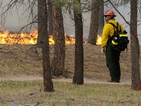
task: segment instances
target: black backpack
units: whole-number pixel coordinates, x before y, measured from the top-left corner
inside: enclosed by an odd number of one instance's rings
[[[114,34],[111,38],[110,36],[110,40],[111,44],[114,48],[115,49],[119,51],[125,51],[123,50],[127,49],[127,44],[128,46],[129,41],[126,30],[125,29],[122,33],[121,31],[121,27],[119,31],[118,29],[118,27],[119,23],[117,21],[117,26],[116,26],[112,23],[109,22],[109,24],[111,24],[114,28],[115,32],[114,30]]]

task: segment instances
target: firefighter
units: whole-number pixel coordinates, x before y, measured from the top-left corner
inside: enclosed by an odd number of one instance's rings
[[[106,23],[104,26],[102,33],[102,38],[101,45],[103,49],[104,54],[105,52],[106,60],[106,64],[109,70],[111,79],[107,82],[115,82],[119,83],[120,81],[121,73],[119,59],[120,61],[120,51],[118,51],[113,48],[111,44],[110,39],[114,34],[114,30],[115,30],[113,26],[107,22],[113,23],[116,27],[116,23],[115,18],[116,16],[113,10],[106,10],[104,14],[105,19]],[[118,28],[120,31],[120,27],[122,32],[124,30],[121,24],[119,22]]]

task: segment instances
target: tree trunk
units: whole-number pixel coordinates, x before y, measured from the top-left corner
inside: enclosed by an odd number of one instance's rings
[[[130,23],[131,24],[130,27],[131,34],[130,32],[131,38],[131,57],[132,67],[131,65],[132,71],[132,83],[131,88],[134,90],[141,90],[140,76],[139,63],[139,55],[140,51],[139,42],[137,36],[137,0],[131,0],[131,14]]]
[[[54,91],[52,79],[51,75],[50,64],[49,49],[49,41],[48,37],[47,24],[47,11],[46,0],[39,0],[41,3],[38,3],[40,6],[41,4],[42,3],[42,11],[39,11],[42,13],[42,17],[39,17],[38,20],[40,22],[42,22],[42,26],[39,27],[41,27],[39,31],[42,35],[43,44],[42,46],[43,62],[43,73],[44,87],[44,91],[46,92],[50,92]],[[41,23],[38,24],[41,25]]]
[[[75,41],[76,39],[75,44],[75,67],[73,81],[74,84],[80,84],[80,85],[84,83],[83,78],[84,66],[84,62],[83,47],[83,31],[82,18],[81,7],[80,0],[75,0],[74,2],[75,6],[74,4],[74,13],[75,29]],[[80,8],[78,10],[77,8],[76,10],[75,5],[78,7]]]
[[[38,32],[37,45],[41,45],[43,43],[44,39],[43,36],[44,38],[43,32],[43,28],[42,27],[44,24],[44,13],[41,11],[44,10],[44,6],[42,6],[44,2],[44,0],[38,0]]]
[[[98,33],[99,21],[99,9],[101,0],[93,0],[92,8],[91,13],[91,17],[90,28],[88,40],[88,43],[95,45],[96,45],[97,37]]]
[[[55,6],[54,4],[53,8],[54,24],[54,39],[55,43],[54,48],[54,57],[52,67],[53,67],[52,70],[53,68],[52,72],[53,70],[53,75],[58,76],[58,75],[62,75],[65,69],[65,64],[64,66],[65,62],[65,41],[64,30],[63,19],[61,7]]]
[[[49,35],[53,35],[53,18],[52,5],[52,1],[50,0],[48,0],[48,23],[49,27],[48,32],[49,30]]]
[[[104,1],[102,0],[101,1],[100,5],[101,3],[100,7],[99,12],[99,22],[98,35],[102,35],[102,32],[104,24]]]

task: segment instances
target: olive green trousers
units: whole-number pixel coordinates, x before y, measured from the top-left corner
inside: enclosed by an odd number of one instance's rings
[[[106,54],[106,63],[108,68],[110,72],[110,76],[112,81],[120,81],[121,74],[120,65],[119,60],[120,62],[120,51],[115,50],[110,43],[108,43],[106,49],[105,56]]]

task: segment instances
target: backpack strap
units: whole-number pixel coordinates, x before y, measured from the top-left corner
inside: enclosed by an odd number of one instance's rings
[[[116,25],[110,22],[107,23],[111,24],[115,29],[116,27],[117,32],[118,30],[119,23],[117,22],[116,21],[117,26],[114,26]],[[121,26],[119,31],[121,32]]]
[[[118,31],[118,27],[119,23],[117,22],[116,21],[117,26],[114,24],[110,22],[107,23],[110,24],[114,27],[114,34],[116,30],[117,31]],[[108,41],[109,42],[111,42],[114,36],[111,37],[109,34]]]

